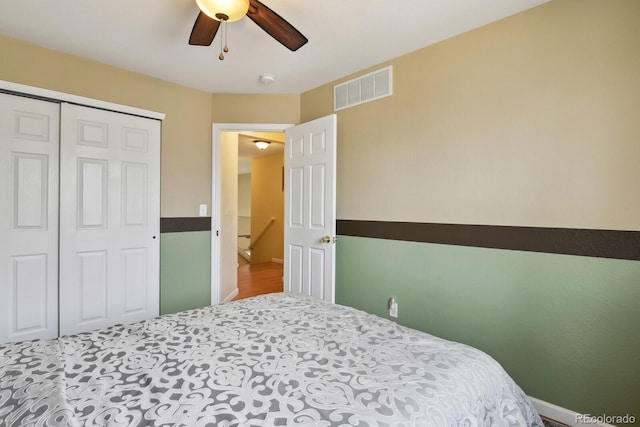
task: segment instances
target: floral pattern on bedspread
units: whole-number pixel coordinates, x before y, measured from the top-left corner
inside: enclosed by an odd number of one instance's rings
[[[542,426],[541,420],[522,391],[491,357],[466,345],[443,340],[354,309],[289,294],[271,294],[231,303],[168,315],[143,322],[50,340],[8,344],[0,347],[0,426],[71,426],[391,426]]]

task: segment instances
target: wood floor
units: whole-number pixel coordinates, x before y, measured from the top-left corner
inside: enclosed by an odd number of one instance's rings
[[[266,263],[243,265],[238,268],[238,295],[233,299],[236,300],[246,298],[257,295],[283,291],[283,265],[278,263],[268,262]]]

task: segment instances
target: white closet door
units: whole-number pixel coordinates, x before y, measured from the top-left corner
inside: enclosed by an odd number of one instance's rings
[[[129,323],[157,316],[159,311],[159,221],[160,175],[160,121],[62,103],[60,172],[60,335],[71,334],[122,323]]]
[[[58,333],[58,296],[57,292],[58,260],[58,166],[59,144],[59,104],[0,93],[0,343],[15,341],[55,337]]]

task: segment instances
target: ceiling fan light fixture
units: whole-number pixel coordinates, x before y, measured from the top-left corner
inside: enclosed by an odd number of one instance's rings
[[[237,21],[238,20],[245,16],[249,8],[249,0],[196,0],[198,7],[207,15],[211,18],[219,21],[223,20],[229,22]],[[220,19],[221,15],[227,18],[225,19]]]
[[[259,140],[255,140],[253,141],[258,149],[263,150],[264,150],[269,147],[270,143],[269,141]]]

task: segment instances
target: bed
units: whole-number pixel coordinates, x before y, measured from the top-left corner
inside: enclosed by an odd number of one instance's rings
[[[0,347],[0,425],[5,426],[311,426],[543,426],[541,420],[524,393],[494,359],[477,349],[422,333],[359,310],[282,292],[159,317],[147,321],[49,340],[11,343]]]

